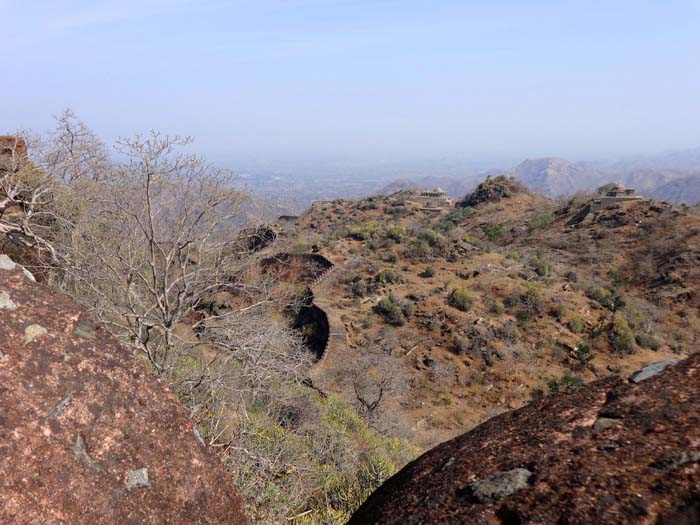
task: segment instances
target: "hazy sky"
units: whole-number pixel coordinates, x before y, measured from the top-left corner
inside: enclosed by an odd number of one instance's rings
[[[147,0],[73,1],[47,0],[0,0],[3,56],[0,78],[0,129],[47,129],[52,115],[69,106],[106,139],[152,128],[196,136],[198,148],[217,161],[232,162],[240,158],[289,159],[343,156],[367,160],[396,160],[418,158],[507,158],[549,155],[588,158],[643,153],[700,145],[700,0],[548,0],[344,0],[250,0],[228,1]]]

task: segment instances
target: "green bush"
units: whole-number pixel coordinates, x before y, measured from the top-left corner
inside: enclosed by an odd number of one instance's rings
[[[375,275],[374,280],[376,282],[384,284],[395,284],[401,281],[400,277],[398,273],[392,269],[385,269]]]
[[[516,324],[509,320],[508,320],[494,330],[494,332],[497,338],[503,341],[511,344],[515,344],[519,339],[521,334]]]
[[[363,501],[384,481],[419,453],[416,447],[404,439],[388,437],[372,429],[358,414],[350,402],[335,394],[324,396],[300,385],[282,383],[275,383],[273,391],[254,400],[241,400],[246,411],[246,418],[226,418],[237,446],[223,454],[221,458],[246,502],[246,511],[252,523],[292,523],[287,517],[298,515],[303,517],[292,522],[298,525],[342,524],[346,522]],[[199,432],[207,439],[216,439],[218,432],[212,435],[208,412],[221,411],[223,402],[230,389],[214,389],[207,395],[207,404],[196,403],[194,410]],[[179,392],[185,404],[193,402],[192,390]],[[231,438],[217,440],[222,447]]]
[[[516,319],[522,323],[525,323],[529,321],[532,317],[532,312],[529,310],[525,308],[519,308],[515,313],[515,315]]]
[[[638,334],[635,339],[637,344],[642,347],[656,351],[662,346],[662,342],[655,337],[649,334]]]
[[[489,241],[495,241],[501,238],[505,232],[505,225],[501,224],[488,224],[481,226],[484,233]]]
[[[390,324],[398,326],[405,324],[406,319],[403,311],[400,305],[394,296],[390,294],[391,295],[381,298],[375,308],[378,314],[379,314]]]
[[[518,307],[515,313],[516,319],[522,323],[529,321],[534,315],[538,315],[543,312],[545,304],[541,291],[541,284],[529,282],[525,284],[525,292],[511,295],[507,300],[508,307]]]
[[[495,314],[500,315],[504,312],[505,308],[504,302],[499,299],[494,299],[492,303],[491,304],[490,311]]]
[[[363,298],[368,295],[370,291],[370,287],[362,278],[358,276],[351,282],[351,290],[353,297],[358,297]]]
[[[625,302],[620,296],[616,295],[611,291],[602,287],[597,287],[599,288],[592,289],[587,292],[588,297],[599,303],[600,305],[613,311],[617,310],[625,306]]]
[[[299,242],[292,246],[291,251],[293,253],[305,253],[309,251],[310,247],[311,246],[307,243],[303,242]]]
[[[541,314],[544,308],[544,301],[541,290],[541,286],[536,283],[526,283],[525,287],[526,287],[525,293],[521,295],[520,299],[523,306],[532,314]]]
[[[476,212],[474,208],[468,206],[463,208],[457,208],[452,210],[440,220],[437,226],[437,230],[447,233],[449,232],[462,223],[466,219],[474,215]]]
[[[551,264],[547,261],[536,256],[534,256],[529,260],[529,265],[535,272],[538,276],[544,277],[549,274],[551,268]]]
[[[409,244],[405,251],[404,255],[408,258],[413,259],[423,260],[427,258],[431,253],[430,247],[427,242],[419,239],[413,239]]]
[[[466,311],[470,309],[472,305],[472,300],[469,291],[465,288],[459,287],[452,290],[448,297],[448,304],[462,311]]]
[[[612,298],[612,293],[604,287],[599,287],[588,291],[588,296],[592,299],[604,306],[608,305]]]
[[[622,274],[621,270],[617,269],[612,269],[607,272],[607,276],[610,280],[614,286],[619,286],[623,285],[626,281],[623,274]]]
[[[554,218],[550,212],[544,211],[538,213],[533,217],[529,223],[528,228],[531,232],[532,231],[543,229],[553,222]]]
[[[348,231],[348,236],[356,240],[366,241],[379,239],[381,228],[379,223],[375,221],[370,221],[365,224],[350,227]]]
[[[558,320],[557,321],[561,322],[566,315],[567,309],[564,303],[558,301],[553,304],[549,312],[551,316]]]
[[[633,305],[630,305],[625,308],[625,316],[631,328],[635,330],[643,330],[646,324],[646,317],[644,313],[637,307]]]
[[[560,385],[563,391],[568,392],[574,391],[583,385],[583,381],[580,377],[572,376],[566,372],[560,380]]]
[[[574,369],[578,370],[582,370],[587,367],[590,362],[593,358],[592,352],[588,344],[583,341],[581,341],[575,348],[571,355],[571,356],[574,361]]]
[[[485,242],[477,237],[470,235],[466,234],[462,239],[462,242],[480,249],[484,249],[486,246]]]
[[[455,354],[462,355],[468,353],[470,346],[470,342],[469,338],[461,336],[455,336],[453,339],[453,347]]]
[[[386,237],[400,243],[404,238],[406,234],[406,229],[402,226],[395,225],[393,226],[389,226],[386,231]]]
[[[448,243],[443,235],[431,229],[426,229],[418,232],[414,242],[421,243],[426,246],[423,248],[427,253],[421,257],[425,257],[429,255],[444,255],[448,248]],[[418,254],[419,257],[422,256]]]
[[[559,380],[551,379],[548,383],[550,394],[555,395],[564,392],[571,392],[579,388],[583,384],[583,380],[581,378],[565,373]]]
[[[370,198],[364,203],[360,206],[360,209],[364,211],[373,210],[377,209],[378,207],[376,201]]]
[[[510,309],[517,307],[520,303],[521,299],[521,295],[516,292],[512,292],[511,294],[504,298],[503,303],[504,301],[504,306]]]
[[[427,266],[423,272],[421,272],[420,277],[427,278],[433,277],[435,274],[435,269],[431,266]]]
[[[614,317],[611,333],[611,343],[614,349],[619,353],[626,355],[633,353],[635,346],[635,337],[625,318],[619,314]]]
[[[569,321],[568,326],[569,330],[575,334],[579,334],[583,332],[585,325],[583,321],[579,317],[575,317]]]

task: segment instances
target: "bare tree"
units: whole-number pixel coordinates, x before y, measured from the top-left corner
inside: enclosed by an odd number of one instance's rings
[[[54,179],[67,184],[71,184],[86,180],[100,181],[111,168],[111,161],[106,147],[90,128],[75,115],[71,110],[67,109],[59,115],[55,116],[56,128],[47,135],[37,155],[41,164]]]
[[[83,208],[62,248],[67,283],[90,304],[99,317],[136,349],[144,353],[157,371],[161,374],[168,365],[169,352],[182,340],[176,334],[176,327],[199,306],[207,295],[234,285],[229,281],[240,261],[235,249],[236,221],[244,195],[233,187],[234,176],[231,172],[212,167],[199,157],[180,151],[191,139],[152,134],[118,142],[118,151],[125,161],[113,164],[110,169],[80,186]]]
[[[245,269],[255,266],[256,259],[238,234],[247,221],[247,195],[234,188],[234,173],[214,167],[186,150],[192,139],[154,133],[117,142],[118,161],[111,160],[102,141],[69,110],[56,117],[57,127],[46,136],[31,142],[32,161],[27,154],[26,137],[3,141],[0,171],[0,232],[17,244],[34,249],[38,256],[49,252],[50,258],[42,263],[54,270],[52,275],[63,289],[88,306],[128,344],[145,355],[160,374],[165,371],[172,348],[199,342],[179,335],[176,329],[187,318],[196,330],[205,328],[194,314],[214,294],[225,289],[250,298],[246,310],[273,303],[274,283],[245,275]]]
[[[288,327],[287,323],[274,319],[265,307],[251,310],[233,312],[229,315],[207,320],[203,340],[230,354],[238,362],[237,373],[240,378],[239,384],[245,385],[245,396],[254,403],[262,393],[270,394],[275,384],[284,383],[302,382],[313,363],[311,352],[305,348],[300,333]]]

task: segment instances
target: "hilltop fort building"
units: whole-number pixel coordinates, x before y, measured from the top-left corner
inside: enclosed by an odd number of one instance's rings
[[[593,201],[590,206],[590,211],[595,212],[609,208],[622,202],[640,200],[644,197],[635,194],[635,189],[627,188],[620,184],[616,184],[608,188],[605,193]]]
[[[438,187],[432,190],[415,190],[407,199],[422,206],[422,209],[430,211],[439,211],[449,209],[454,206],[454,202],[442,188]]]

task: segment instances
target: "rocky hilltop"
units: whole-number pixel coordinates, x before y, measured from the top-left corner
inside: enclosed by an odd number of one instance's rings
[[[74,303],[38,284],[6,255],[0,255],[0,403],[3,408],[0,414],[0,523],[62,524],[211,523],[246,524],[241,501],[224,466],[211,454],[174,396],[150,371],[122,348],[103,328],[97,326]]]
[[[524,408],[497,416],[471,431],[428,452],[394,476],[372,495],[350,520],[350,524],[499,524],[508,525],[532,523],[600,524],[697,524],[700,514],[700,354],[695,354],[681,363],[670,361],[646,368],[626,381],[610,378],[595,382],[570,394],[547,397]]]

